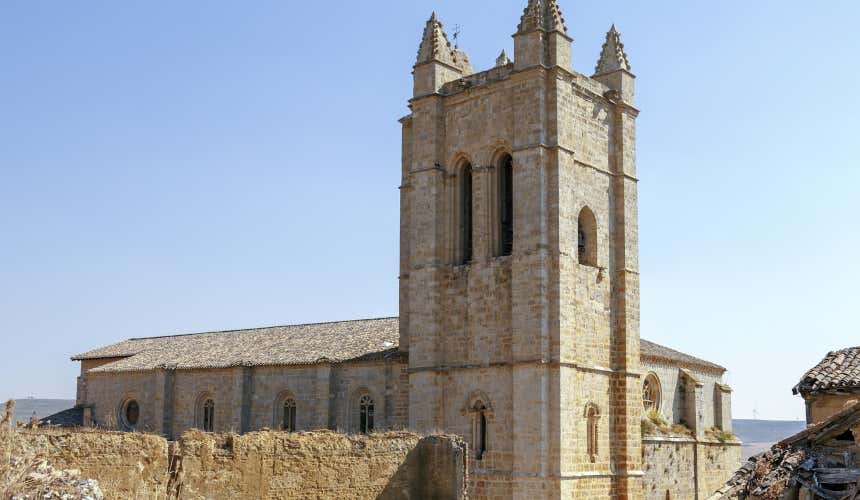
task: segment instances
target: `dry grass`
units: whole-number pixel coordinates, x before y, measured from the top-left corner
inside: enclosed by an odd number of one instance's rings
[[[15,404],[13,400],[9,400],[0,414],[0,499],[17,498],[81,498],[84,494],[91,498],[102,498],[101,492],[95,482],[81,479],[78,472],[55,470],[44,460],[40,458],[40,451],[27,439],[25,433],[35,428],[38,424],[34,418],[26,425],[21,422],[12,423],[12,415]]]
[[[716,440],[724,444],[728,442],[735,441],[736,439],[735,435],[731,432],[727,432],[717,427],[711,427],[706,430],[706,436]]]
[[[643,436],[653,436],[657,435],[674,436],[692,436],[692,431],[686,426],[682,424],[670,424],[665,416],[654,410],[649,410],[646,415],[646,418],[643,418],[641,424],[641,431]]]

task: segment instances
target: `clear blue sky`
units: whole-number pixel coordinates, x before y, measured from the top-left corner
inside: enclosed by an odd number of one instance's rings
[[[461,43],[477,70],[489,68],[502,48],[507,49],[526,0],[327,2],[61,2],[9,0],[0,4],[0,229],[0,330],[3,358],[0,368],[0,396],[74,397],[77,366],[69,355],[130,337],[397,314],[399,125],[411,90],[411,70],[425,20],[434,8],[448,29],[461,25]],[[857,322],[860,236],[857,207],[860,73],[858,69],[860,4],[855,1],[591,2],[560,0],[574,43],[574,69],[590,75],[606,31],[613,20],[619,26],[638,80],[642,336],[728,366],[737,417],[802,418],[802,403],[789,392],[801,374],[831,349],[860,344]]]

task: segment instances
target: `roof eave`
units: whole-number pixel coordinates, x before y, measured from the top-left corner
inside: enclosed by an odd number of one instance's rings
[[[697,363],[688,361],[684,361],[662,356],[641,354],[641,359],[646,360],[651,360],[660,362],[664,362],[678,366],[704,369],[709,371],[718,372],[723,375],[727,370],[725,367],[710,362]]]

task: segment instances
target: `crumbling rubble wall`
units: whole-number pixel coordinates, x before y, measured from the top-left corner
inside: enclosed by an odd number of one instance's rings
[[[41,459],[45,460],[54,468],[68,470],[81,470],[82,477],[97,479],[101,488],[108,498],[164,498],[168,481],[168,442],[159,436],[136,433],[111,432],[92,430],[41,430],[37,431],[26,431],[24,435],[28,443]]]
[[[356,436],[349,436],[326,431],[310,433],[289,433],[264,431],[240,435],[218,435],[189,431],[173,443],[154,435],[86,430],[42,430],[26,432],[27,440],[40,450],[40,456],[57,468],[81,470],[83,476],[97,479],[107,498],[172,498],[195,499],[262,498],[329,498],[348,499],[465,498],[467,447],[460,438],[447,436],[423,437],[404,432]]]
[[[179,440],[175,453],[179,463],[174,490],[183,498],[229,499],[234,498],[379,498],[384,499],[429,498],[460,498],[464,495],[466,446],[458,437],[421,437],[406,432],[356,436],[348,436],[331,432],[301,434],[258,432],[241,435],[213,435],[190,431]]]
[[[735,442],[721,443],[717,441],[697,440],[691,437],[645,436],[642,441],[644,475],[643,484],[644,498],[650,500],[706,498],[726,482],[740,465],[741,455],[741,444]]]

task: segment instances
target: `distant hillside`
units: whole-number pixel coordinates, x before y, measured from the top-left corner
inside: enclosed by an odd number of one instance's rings
[[[14,422],[20,420],[26,422],[34,415],[38,418],[42,418],[75,406],[75,400],[53,399],[35,399],[29,398],[15,400],[16,404],[13,413]]]
[[[733,431],[744,443],[774,443],[799,432],[806,428],[806,421],[785,421],[757,420],[737,419],[733,421]]]

